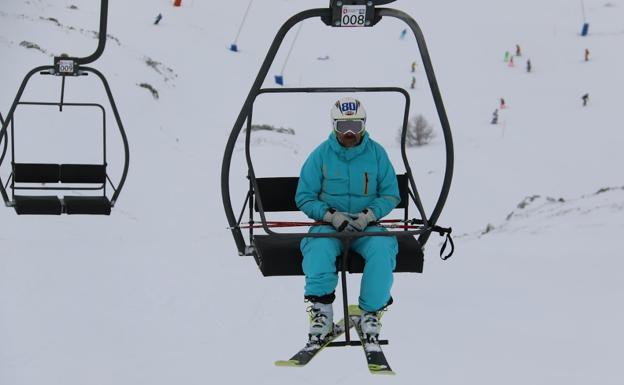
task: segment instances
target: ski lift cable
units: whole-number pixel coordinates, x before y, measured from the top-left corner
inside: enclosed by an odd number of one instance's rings
[[[250,0],[247,7],[235,38],[234,41],[234,45],[236,45],[244,25],[247,17],[249,13],[251,7],[254,0]]]
[[[301,23],[298,27],[288,52],[281,70],[280,75],[283,75],[286,67],[287,65],[292,52],[293,52],[295,45],[303,25],[303,23]]]

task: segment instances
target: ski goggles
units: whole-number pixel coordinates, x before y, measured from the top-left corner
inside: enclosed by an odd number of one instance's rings
[[[365,128],[365,121],[360,119],[355,120],[334,120],[334,129],[337,133],[344,134],[350,132],[355,135],[363,132]]]

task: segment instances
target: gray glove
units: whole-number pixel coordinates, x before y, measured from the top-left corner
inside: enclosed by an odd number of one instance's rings
[[[339,232],[344,231],[352,221],[350,217],[341,212],[339,212],[332,208],[330,208],[325,214],[322,221],[328,222]]]
[[[368,208],[357,214],[349,214],[352,219],[350,222],[350,227],[357,231],[362,231],[366,229],[371,222],[375,222],[377,219],[371,209]]]

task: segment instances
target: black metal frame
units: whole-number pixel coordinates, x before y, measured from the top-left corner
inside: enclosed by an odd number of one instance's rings
[[[111,107],[124,146],[124,168],[120,179],[116,186],[112,182],[107,173],[106,178],[112,186],[114,192],[110,200],[111,207],[113,207],[125,183],[129,166],[129,147],[126,133],[124,128],[108,82],[102,73],[94,68],[81,66],[93,62],[101,56],[106,45],[107,33],[108,0],[101,0],[98,45],[91,55],[80,58],[75,58],[63,56],[54,58],[54,65],[42,66],[37,67],[28,72],[22,82],[6,118],[2,123],[0,131],[0,141],[5,138],[5,147],[0,158],[0,167],[4,159],[8,137],[8,126],[11,125],[11,130],[14,131],[14,115],[18,105],[57,105],[62,112],[63,106],[96,105],[92,103],[65,103],[64,98],[66,76],[77,77],[91,73],[97,76],[103,85]],[[43,102],[22,102],[21,98],[26,87],[31,78],[38,73],[42,75],[50,75],[61,76],[61,94],[59,103]],[[7,207],[14,206],[13,196],[10,200],[5,186],[0,178],[0,193]],[[73,70],[69,72],[59,71],[59,64],[60,60],[70,60],[73,64]],[[74,190],[89,189],[93,188],[47,188],[29,188],[28,189]],[[12,160],[15,156],[13,135],[11,135],[11,144]],[[104,136],[104,165],[106,165],[106,136]],[[9,179],[13,177],[13,172]]]
[[[418,241],[424,247],[441,213],[449,193],[452,179],[454,158],[452,136],[448,120],[422,31],[414,19],[402,11],[391,9],[382,8],[375,9],[373,26],[385,16],[397,18],[405,22],[413,32],[417,42],[421,58],[428,80],[444,135],[446,155],[446,168],[443,184],[435,207],[428,220],[420,202],[405,150],[406,140],[406,114],[401,139],[402,154],[412,191],[410,195],[421,213],[423,225],[420,229],[408,231],[394,231],[367,233],[342,233],[320,234],[298,233],[276,233],[268,227],[262,206],[262,199],[257,199],[258,209],[264,231],[270,236],[288,238],[323,237],[339,238],[343,242],[342,271],[343,307],[345,319],[348,319],[346,272],[348,250],[351,240],[359,237],[375,235],[384,236],[419,236]],[[249,169],[250,189],[243,207],[249,202],[250,217],[253,207],[253,194],[258,192],[249,149],[253,104],[259,94],[271,92],[336,92],[379,91],[374,88],[315,88],[283,89],[261,89],[264,81],[287,32],[297,24],[307,19],[319,17],[326,25],[333,26],[332,18],[335,10],[337,0],[331,0],[329,8],[312,9],[301,12],[293,16],[284,23],[277,33],[268,51],[257,76],[234,124],[226,146],[222,166],[221,179],[222,197],[226,216],[240,256],[253,254],[253,245],[246,244],[240,228],[240,223],[245,207],[237,220],[232,207],[229,182],[231,161],[236,142],[246,120],[247,121],[246,156]],[[332,346],[356,345],[359,343],[350,341],[349,331],[346,327],[346,342],[332,344]],[[373,0],[373,6],[389,3],[393,0]],[[391,90],[405,94],[409,103],[409,95],[402,89],[383,88],[387,91]],[[356,2],[361,0],[349,0],[348,3]]]
[[[102,145],[103,149],[102,156],[102,164],[107,166],[106,135],[106,110],[101,104],[95,103],[67,103],[45,102],[21,102],[17,105],[57,106],[60,108],[63,106],[78,107],[98,107],[102,113]],[[13,200],[15,190],[34,190],[43,191],[47,190],[62,191],[84,191],[103,190],[103,195],[106,196],[106,185],[104,182],[101,186],[91,187],[65,187],[55,186],[51,187],[39,186],[35,187],[21,186],[16,186],[14,178],[12,178],[13,174],[12,173],[6,183],[11,182],[12,195],[11,199]],[[15,138],[13,123],[12,123],[11,142],[13,146]],[[15,151],[12,151],[12,165],[16,165]],[[117,187],[108,179],[114,191],[117,191]]]
[[[3,147],[2,151],[0,155],[0,165],[1,165],[7,152],[8,148],[8,135],[5,131],[5,135],[0,136],[0,143],[3,143]],[[4,119],[1,113],[0,114],[0,127],[4,125]],[[1,186],[1,181],[0,184]]]
[[[245,151],[248,168],[248,176],[252,187],[250,191],[257,196],[257,208],[260,216],[264,231],[268,234],[285,238],[302,238],[309,237],[321,238],[326,237],[344,239],[352,239],[367,236],[389,236],[388,232],[347,233],[347,232],[335,234],[327,233],[279,233],[272,230],[267,226],[266,216],[256,178],[252,160],[250,144],[253,109],[253,104],[258,96],[263,94],[290,93],[344,93],[365,92],[376,93],[391,92],[400,93],[405,99],[404,115],[402,126],[402,136],[404,139],[406,132],[409,118],[410,100],[409,94],[405,89],[394,87],[310,87],[308,88],[270,88],[260,89],[256,95],[250,108],[249,118],[247,120],[247,125],[245,145]],[[422,205],[407,159],[407,155],[404,146],[402,146],[402,155],[410,184],[413,200],[421,216],[424,227],[428,227],[428,223],[425,211]],[[403,231],[399,232],[401,236],[412,236],[422,234],[423,230]],[[253,223],[253,215],[249,220]],[[236,225],[240,225],[240,220]],[[393,236],[396,234],[389,234]]]

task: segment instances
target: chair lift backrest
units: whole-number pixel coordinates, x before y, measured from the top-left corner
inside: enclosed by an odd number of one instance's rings
[[[285,212],[300,211],[296,205],[295,198],[299,177],[269,177],[267,178],[256,178],[256,180],[262,201],[263,208],[265,212]],[[396,208],[401,209],[407,208],[408,204],[409,189],[408,184],[408,178],[406,174],[398,174],[397,178],[401,200]],[[256,202],[254,210],[258,211],[258,206]],[[256,200],[259,198],[256,194]]]

